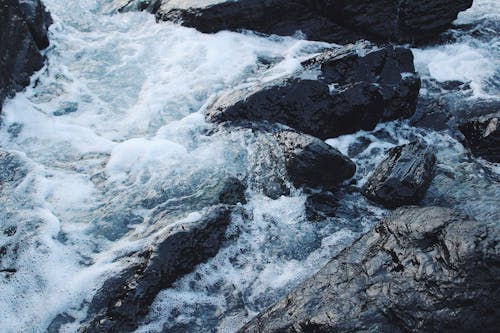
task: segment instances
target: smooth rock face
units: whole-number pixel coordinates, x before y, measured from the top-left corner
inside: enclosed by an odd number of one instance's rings
[[[387,155],[374,171],[362,189],[363,194],[372,201],[379,203],[388,208],[394,208],[405,205],[418,203],[424,196],[434,176],[435,156],[427,147],[417,142],[413,142],[402,146],[395,147],[389,150]]]
[[[43,57],[40,53],[40,50],[48,46],[47,29],[52,22],[50,16],[46,11],[40,0],[0,0],[0,110],[4,99],[17,91],[19,91],[29,84],[31,75],[43,66]]]
[[[400,1],[394,0],[371,1],[367,0],[356,1],[338,0],[309,0],[305,1],[289,0],[190,1],[157,0],[155,6],[145,8],[156,14],[158,20],[178,22],[186,26],[195,28],[203,32],[211,33],[223,30],[233,30],[246,29],[268,34],[291,35],[300,30],[309,39],[340,43],[352,42],[361,39],[369,39],[375,41],[394,41],[403,43],[424,41],[447,29],[460,12],[472,6],[472,0],[427,0],[423,1],[411,0]],[[143,1],[128,1],[138,3]]]
[[[308,73],[321,72],[317,80],[294,77],[271,82],[263,87],[254,87],[222,96],[207,108],[207,119],[212,122],[237,121],[243,120],[258,121],[264,120],[284,124],[302,132],[324,139],[363,130],[372,130],[378,122],[411,116],[415,110],[420,84],[419,76],[414,72],[413,57],[410,50],[393,46],[378,48],[366,43],[359,43],[349,47],[327,51],[303,64],[304,68],[303,76]]]
[[[316,137],[296,131],[286,126],[265,122],[237,121],[239,122],[227,122],[220,125],[219,130],[227,130],[232,131],[236,130],[249,129],[253,132],[259,133],[273,142],[271,158],[281,161],[286,172],[279,170],[271,170],[272,175],[282,174],[287,182],[291,182],[295,187],[301,187],[323,189],[335,189],[344,181],[349,179],[355,174],[356,166],[350,159],[331,146]],[[288,193],[285,185],[271,179],[267,174],[265,186],[269,189],[263,193],[272,198],[277,198]],[[274,168],[269,165],[269,169]]]
[[[293,131],[288,131],[284,130],[276,133],[275,136],[285,156],[285,162],[288,176],[295,186],[304,186],[308,187],[332,189],[339,185],[341,182],[350,178],[355,174],[356,166],[352,161],[337,150],[324,142],[314,137]]]
[[[231,211],[228,206],[221,205],[213,207],[199,220],[195,222],[176,224],[169,228],[154,242],[155,246],[140,253],[131,255],[129,259],[132,264],[117,276],[111,277],[99,290],[89,306],[87,322],[82,325],[80,332],[125,332],[132,331],[137,328],[138,320],[147,313],[156,295],[163,289],[170,287],[175,280],[192,271],[199,264],[217,254],[224,240],[226,228],[230,221]]]
[[[459,129],[465,138],[465,142],[466,144],[474,155],[482,157],[491,162],[500,163],[500,125],[499,121],[500,115],[491,115],[493,116],[483,117],[460,124]]]
[[[500,233],[497,225],[490,226],[448,209],[435,207],[418,208],[406,207],[397,210],[374,229],[359,239],[333,259],[313,277],[303,283],[283,299],[260,314],[244,327],[239,332],[317,332],[495,332],[500,324],[500,245],[499,241]]]

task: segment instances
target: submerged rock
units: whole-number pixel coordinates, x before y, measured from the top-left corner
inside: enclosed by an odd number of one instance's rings
[[[308,221],[317,221],[326,220],[331,217],[336,217],[337,208],[339,207],[338,201],[338,197],[331,192],[320,192],[318,193],[313,193],[308,196],[305,203],[305,208],[306,216]]]
[[[1,150],[0,151],[0,194],[5,186],[16,187],[26,176],[28,172],[26,167],[25,162],[23,162],[18,154]]]
[[[133,255],[129,258],[130,266],[119,274],[106,281],[94,297],[89,307],[87,320],[81,327],[80,332],[125,332],[132,331],[137,328],[138,320],[148,313],[149,308],[157,294],[163,289],[170,287],[174,281],[193,270],[195,266],[207,260],[217,254],[225,238],[225,231],[230,221],[231,211],[229,207],[223,205],[211,208],[203,217],[194,222],[179,223],[167,228],[163,233],[154,243],[154,247]]]
[[[405,205],[411,204],[415,204],[422,200],[434,176],[435,156],[427,147],[417,142],[413,142],[408,144],[391,148],[384,159],[377,167],[371,175],[363,187],[362,191],[365,196],[371,200],[381,204],[388,208],[394,208]]]
[[[396,210],[373,230],[356,241],[334,258],[314,276],[300,285],[283,299],[260,314],[239,332],[409,332],[494,332],[500,324],[500,274],[499,241],[500,233],[497,225],[487,225],[448,209],[435,207],[418,208],[407,207]]]
[[[325,51],[320,55],[303,63],[304,68],[302,72],[293,77],[277,80],[264,85],[236,91],[222,96],[206,109],[208,121],[217,122],[246,120],[255,121],[269,121],[283,124],[305,133],[324,139],[363,130],[372,130],[378,122],[411,116],[415,110],[420,84],[420,80],[414,69],[413,58],[410,50],[393,46],[378,48],[366,43],[359,43],[349,47]],[[317,79],[304,79],[299,77],[314,76],[316,72],[320,73]]]
[[[464,123],[459,126],[459,129],[465,138],[465,143],[474,155],[479,156],[491,162],[500,163],[500,124],[499,122],[500,114],[478,118]]]
[[[51,18],[40,0],[0,0],[0,109],[5,98],[22,89],[30,83],[30,76],[36,71],[42,68],[44,59],[40,51],[48,46],[47,30],[52,22]]]
[[[190,1],[154,0],[150,1],[133,0],[131,1],[118,1],[117,9],[146,9],[156,14],[157,20],[177,22],[186,26],[195,28],[202,32],[211,33],[223,30],[235,30],[246,29],[268,34],[291,35],[299,31],[309,39],[340,43],[351,42],[360,39],[369,39],[375,41],[394,41],[403,43],[424,41],[447,29],[456,18],[458,13],[472,6],[472,0],[432,0],[418,1],[414,0],[400,1],[393,0],[377,1],[313,0],[304,1],[292,0],[241,0],[237,1],[223,0]]]

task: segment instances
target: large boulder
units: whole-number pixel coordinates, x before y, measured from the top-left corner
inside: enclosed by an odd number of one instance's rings
[[[500,246],[498,225],[488,225],[448,209],[433,207],[420,208],[407,207],[398,209],[371,231],[356,241],[334,258],[314,276],[300,285],[284,298],[263,312],[242,328],[239,332],[313,332],[317,333],[338,332],[495,332],[500,324]]]
[[[355,1],[339,0],[238,0],[207,0],[203,1],[165,0],[116,0],[113,7],[119,11],[135,9],[148,10],[156,15],[157,20],[177,22],[186,26],[195,28],[203,32],[211,33],[223,30],[235,30],[246,29],[268,34],[291,35],[300,30],[309,39],[340,43],[346,43],[361,39],[369,39],[374,41],[417,42],[424,41],[447,29],[455,19],[458,13],[472,6],[472,0],[426,0],[422,1],[412,0],[401,1],[397,0],[372,1],[368,0]]]
[[[132,255],[126,260],[130,262],[128,268],[107,280],[97,292],[89,307],[87,320],[81,327],[80,332],[128,332],[137,329],[139,319],[146,315],[156,295],[163,289],[170,287],[175,280],[192,271],[196,266],[217,254],[225,238],[225,231],[230,221],[231,213],[230,207],[222,205],[211,208],[199,220],[192,222],[178,223],[166,228],[163,232],[154,242],[154,246],[143,251]]]
[[[411,204],[416,204],[422,200],[434,176],[435,161],[436,161],[434,153],[427,147],[421,143],[417,142],[413,142],[408,144],[395,147],[389,150],[386,156],[373,172],[363,187],[362,191],[365,196],[371,200],[381,204],[388,208],[394,208]]]
[[[40,0],[0,0],[0,109],[5,98],[22,89],[30,83],[30,76],[36,71],[42,68],[44,60],[40,51],[48,46],[47,30],[52,21],[50,16],[43,5]]]
[[[463,134],[465,143],[474,155],[481,157],[491,162],[500,163],[500,124],[499,122],[500,114],[498,114],[478,118],[462,123],[459,127],[460,132]]]
[[[260,121],[264,120],[284,124],[302,132],[324,139],[363,130],[372,130],[378,122],[411,116],[415,110],[420,84],[420,80],[414,69],[412,52],[405,48],[391,46],[380,48],[364,42],[352,46],[327,51],[303,63],[303,71],[291,77],[274,81],[264,85],[234,91],[222,96],[207,108],[207,119],[212,122],[237,121],[241,120]],[[312,77],[319,72],[317,79],[304,79],[301,77]]]

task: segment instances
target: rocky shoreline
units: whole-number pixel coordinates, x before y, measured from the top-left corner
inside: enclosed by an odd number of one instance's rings
[[[2,73],[0,77],[0,113],[4,101],[6,97],[10,97],[16,92],[29,85],[31,75],[42,67],[44,63],[44,58],[40,51],[49,46],[48,32],[48,28],[52,23],[51,17],[40,0],[18,1],[20,0],[1,0],[0,5],[0,73]]]
[[[114,0],[107,9],[111,12],[145,10],[155,14],[157,21],[170,21],[208,33],[229,30],[282,35],[341,44],[328,46],[321,52],[300,64],[301,69],[286,77],[236,88],[220,95],[204,107],[203,114],[212,127],[211,134],[248,130],[263,136],[277,147],[273,153],[283,160],[285,176],[275,175],[256,185],[268,197],[276,199],[296,188],[307,194],[306,215],[312,221],[336,214],[336,198],[349,191],[361,192],[368,200],[388,209],[396,209],[378,225],[336,256],[321,270],[244,326],[239,332],[403,332],[412,331],[469,332],[473,331],[492,332],[500,325],[499,300],[499,228],[447,208],[410,206],[421,202],[433,180],[436,167],[436,154],[425,142],[415,141],[390,149],[362,187],[353,181],[357,166],[353,160],[322,140],[363,131],[371,131],[380,123],[409,118],[414,126],[450,128],[472,154],[493,163],[500,163],[498,113],[490,112],[451,123],[445,114],[432,110],[433,100],[418,99],[422,81],[415,68],[412,51],[407,46],[396,46],[390,43],[429,44],[451,25],[459,13],[472,5],[472,1],[372,1],[352,2],[335,0],[313,1],[209,1],[201,5],[196,2],[151,0]],[[124,256],[126,269],[105,281],[87,306],[87,315],[78,332],[129,332],[135,330],[147,314],[157,294],[214,256],[223,248],[232,215],[242,213],[248,184],[241,179],[230,177],[213,190],[202,215],[193,221],[179,222],[163,230],[153,241],[154,245]],[[47,30],[52,21],[41,1],[0,0],[0,71],[0,103],[30,84],[30,76],[44,65],[42,50],[48,46]],[[14,155],[0,151],[0,188],[20,179],[8,173]],[[75,319],[61,314],[49,325],[49,331],[56,331],[67,322]],[[159,208],[151,221],[162,224],[163,212]],[[460,89],[461,85],[450,83],[452,89]]]

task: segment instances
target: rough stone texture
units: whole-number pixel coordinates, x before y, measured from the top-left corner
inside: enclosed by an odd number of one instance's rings
[[[498,114],[479,118],[464,123],[459,126],[459,129],[465,138],[465,143],[474,155],[479,156],[489,161],[496,163],[500,163],[500,124],[499,122],[500,114]]]
[[[313,332],[317,333],[336,332],[496,332],[500,324],[500,266],[499,253],[500,249],[498,225],[487,225],[448,209],[433,207],[420,208],[406,207],[397,210],[389,217],[334,258],[314,276],[300,285],[283,299],[260,314],[244,327],[239,332]]]
[[[426,0],[422,1],[412,0],[353,1],[341,0],[250,0],[228,1],[217,0],[199,1],[175,1],[157,0],[149,1],[138,0],[134,1],[119,1],[122,5],[115,8],[129,9],[142,8],[155,13],[158,20],[178,22],[189,27],[194,27],[203,32],[211,33],[223,30],[233,30],[246,29],[269,34],[290,35],[300,30],[309,39],[340,43],[346,43],[361,39],[369,39],[375,41],[418,42],[426,40],[447,29],[460,11],[467,9],[472,5],[472,0]]]
[[[50,16],[46,11],[40,0],[0,0],[0,112],[5,98],[22,89],[30,83],[30,76],[43,66],[43,57],[40,53],[40,50],[48,46],[47,29],[52,22]]]
[[[391,46],[380,48],[363,42],[344,48],[326,51],[320,55],[305,62],[302,77],[319,71],[320,75],[316,80],[293,77],[277,80],[262,86],[239,90],[222,96],[206,109],[208,121],[217,122],[245,120],[256,121],[264,120],[284,124],[302,132],[324,139],[363,130],[372,130],[378,122],[411,116],[415,110],[420,84],[419,76],[414,72],[413,57],[410,50],[404,48]]]
[[[217,254],[224,240],[226,228],[230,221],[231,209],[227,206],[217,206],[212,208],[199,220],[195,222],[176,224],[166,230],[154,243],[154,247],[133,255],[128,259],[131,263],[129,267],[118,275],[112,277],[98,290],[89,307],[87,320],[81,327],[80,332],[125,332],[132,331],[137,328],[138,320],[147,313],[156,295],[163,289],[170,287],[175,280],[192,271],[196,266]]]
[[[424,196],[434,176],[435,158],[434,154],[428,148],[422,144],[417,142],[413,142],[408,144],[395,147],[389,150],[387,155],[370,176],[362,190],[363,194],[371,200],[381,204],[388,208],[394,208],[405,205],[418,203]]]

